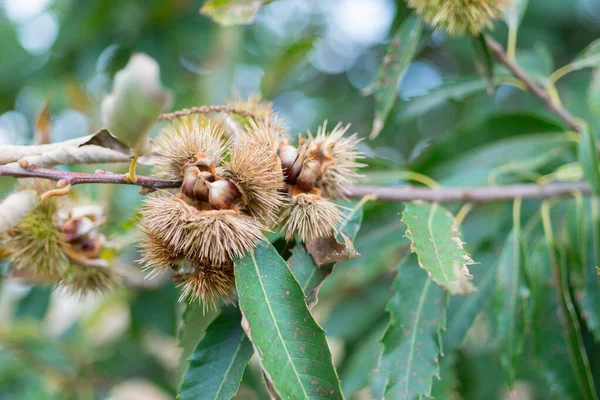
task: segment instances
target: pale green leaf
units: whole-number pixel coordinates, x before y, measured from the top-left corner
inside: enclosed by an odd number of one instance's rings
[[[464,243],[461,238],[459,229],[456,225],[455,220],[451,213],[437,203],[432,204],[419,201],[415,201],[406,204],[402,217],[402,221],[407,226],[406,235],[411,241],[411,250],[418,255],[419,265],[428,272],[434,281],[445,288],[452,294],[467,294],[473,292],[475,288],[470,281],[470,275],[467,266],[475,263],[463,247]]]
[[[600,38],[591,43],[581,52],[577,55],[569,65],[571,71],[579,70],[581,69],[600,66]]]
[[[590,108],[596,115],[600,116],[600,68],[598,68],[593,71],[593,77],[588,90],[588,103]]]
[[[386,374],[385,399],[410,400],[431,394],[433,376],[437,375],[439,367],[438,362],[440,355],[440,334],[444,327],[447,298],[445,291],[439,286],[434,284],[431,277],[418,267],[416,256],[412,254],[400,264],[393,286],[394,295],[386,308],[390,314],[390,322],[381,340],[383,347],[380,360],[380,369]]]
[[[156,121],[157,117],[169,107],[172,101],[172,96],[170,92],[162,87],[160,79],[160,67],[154,59],[145,54],[137,53],[132,56],[126,67],[115,74],[113,91],[102,100],[101,109],[102,121],[115,136],[132,149],[136,155],[144,154],[148,147],[148,134],[151,127]]]
[[[223,309],[221,314],[208,326],[205,335],[189,358],[189,365],[180,388],[179,399],[186,400],[201,399],[213,399],[228,400],[232,398],[237,391],[245,369],[253,354],[253,348],[241,325],[242,313],[234,306],[228,306]]]
[[[255,15],[261,6],[268,3],[273,0],[207,0],[200,10],[201,13],[208,16],[216,22],[223,26],[231,26],[241,24],[249,24],[255,21]]]
[[[411,16],[405,20],[398,30],[388,48],[382,64],[378,73],[377,86],[375,93],[375,113],[373,126],[370,138],[376,138],[382,129],[389,114],[397,98],[397,90],[398,86],[402,81],[407,69],[415,54],[422,30],[422,22],[418,18]]]
[[[283,398],[313,398],[336,399],[342,398],[338,376],[333,366],[331,354],[326,341],[324,332],[311,315],[305,301],[302,289],[287,265],[270,243],[264,242],[245,257],[236,261],[235,275],[240,307],[244,317],[243,326],[253,344],[262,366],[278,394]]]
[[[516,31],[518,27],[522,20],[528,5],[528,0],[510,0],[507,5],[504,12],[504,19],[510,29]]]

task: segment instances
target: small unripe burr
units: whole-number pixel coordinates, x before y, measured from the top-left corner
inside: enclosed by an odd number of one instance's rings
[[[217,210],[230,209],[235,198],[239,195],[239,191],[233,183],[226,179],[222,179],[214,182],[205,182],[208,185],[209,197],[208,201],[212,208]]]

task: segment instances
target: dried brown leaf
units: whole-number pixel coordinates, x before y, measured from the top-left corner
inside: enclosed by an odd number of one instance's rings
[[[361,255],[356,250],[352,242],[344,233],[340,233],[343,239],[344,243],[339,242],[334,236],[309,240],[306,243],[306,248],[313,258],[313,259],[318,266],[322,266],[332,263],[334,263],[346,261],[357,258]]]

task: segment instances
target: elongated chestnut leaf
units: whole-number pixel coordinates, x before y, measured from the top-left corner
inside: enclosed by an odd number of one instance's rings
[[[405,20],[398,30],[389,46],[385,57],[378,73],[375,95],[375,113],[373,127],[370,135],[371,139],[377,137],[383,128],[386,120],[397,98],[397,90],[398,86],[402,81],[407,69],[415,54],[422,30],[422,22],[416,16],[411,16]]]
[[[253,251],[248,253],[244,258],[236,260],[235,275],[240,307],[244,317],[243,326],[259,357],[263,369],[281,398],[311,398],[338,399],[342,398],[340,383],[334,367],[323,329],[319,326],[310,313],[302,289],[287,265],[270,243],[264,242]]]
[[[430,276],[418,266],[417,257],[412,253],[401,264],[393,284],[394,295],[387,307],[390,314],[390,322],[381,340],[383,347],[380,360],[380,368],[386,375],[384,399],[408,400],[430,395],[432,387],[432,379],[438,372],[438,362],[440,350],[439,336],[444,327],[447,302],[447,296],[443,288],[435,284]]]

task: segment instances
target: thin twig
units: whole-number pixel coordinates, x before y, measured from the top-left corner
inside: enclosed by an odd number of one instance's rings
[[[490,49],[498,60],[508,68],[515,77],[522,81],[533,94],[541,100],[550,111],[566,123],[570,128],[576,132],[581,132],[581,126],[573,116],[564,108],[554,103],[550,97],[547,91],[542,88],[535,83],[519,65],[508,57],[503,47],[497,42],[490,37],[486,35],[485,39]]]
[[[65,171],[31,165],[24,168],[14,162],[13,164],[0,165],[0,176],[9,176],[21,178],[42,178],[57,181],[62,181],[66,185],[89,184],[93,183],[102,184],[130,184],[151,189],[158,189],[177,188],[182,185],[180,181],[176,181],[138,175],[135,184],[127,181],[124,174],[118,174],[102,170],[97,170],[95,174]]]
[[[252,111],[246,110],[232,106],[224,105],[211,105],[209,106],[203,106],[187,108],[170,113],[161,114],[158,118],[159,121],[166,120],[170,120],[185,116],[196,114],[206,114],[214,112],[224,112],[244,116],[251,117],[255,119],[259,119]]]
[[[551,183],[543,185],[533,184],[498,185],[470,188],[429,188],[409,186],[394,187],[358,186],[350,189],[349,198],[362,198],[367,195],[375,196],[379,201],[400,202],[418,200],[437,202],[490,202],[511,200],[516,198],[531,199],[538,199],[569,195],[576,191],[586,194],[592,194],[590,186],[584,182],[571,182],[567,183]],[[158,189],[177,188],[181,186],[181,181],[176,181],[138,175],[136,183],[131,183],[125,180],[125,175],[100,170],[93,174],[72,172],[33,166],[22,167],[17,164],[0,165],[0,176],[10,176],[22,178],[41,178],[60,181],[67,185],[88,184],[131,184],[150,189]]]
[[[516,198],[531,199],[539,199],[570,195],[575,191],[579,191],[584,194],[591,194],[591,187],[586,182],[570,182],[568,183],[553,183],[544,185],[532,184],[501,185],[484,187],[464,188],[444,188],[434,189],[410,186],[394,187],[373,187],[363,186],[351,188],[348,197],[357,198],[370,194],[376,196],[379,201],[398,202],[420,200],[443,203],[452,202],[492,202],[512,200]]]

